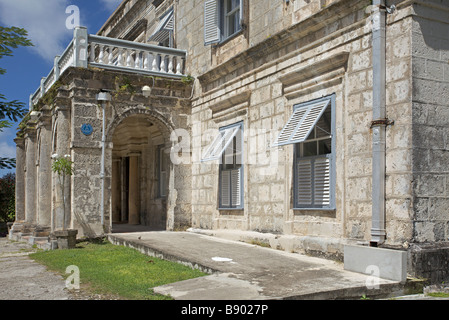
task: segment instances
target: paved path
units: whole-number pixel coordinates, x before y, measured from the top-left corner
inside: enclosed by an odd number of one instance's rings
[[[169,294],[177,300],[231,300],[280,299],[326,299],[345,298],[360,299],[364,293],[368,296],[397,288],[398,283],[387,280],[380,280],[380,289],[368,289],[365,284],[368,276],[344,270],[342,264],[327,260],[279,251],[239,242],[185,232],[144,232],[115,234],[110,235],[111,240],[119,244],[125,244],[148,254],[208,270],[213,274],[200,278],[183,281],[155,288],[156,293]],[[70,292],[65,289],[65,281],[61,276],[49,271],[43,266],[29,258],[28,254],[35,251],[29,244],[11,241],[0,237],[0,300],[101,300],[118,299],[111,296],[92,295],[85,292]],[[441,300],[421,295],[396,298],[406,300]]]
[[[211,300],[248,299],[320,299],[353,298],[358,299],[364,295],[377,295],[401,288],[398,282],[383,279],[379,279],[379,289],[368,289],[366,285],[374,283],[365,275],[344,270],[342,263],[272,249],[190,232],[140,232],[136,233],[125,233],[108,235],[110,239],[117,244],[130,246],[148,254],[179,262],[211,272],[211,276],[188,280],[155,288],[155,292],[163,294],[169,294],[176,299],[200,300],[205,299]]]
[[[47,270],[45,267],[29,258],[28,254],[35,251],[27,243],[13,242],[3,237],[0,241],[0,300],[67,300],[71,297],[69,292],[65,288],[65,281],[61,276]]]

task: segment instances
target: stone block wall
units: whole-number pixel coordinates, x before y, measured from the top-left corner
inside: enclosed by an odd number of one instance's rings
[[[192,132],[197,154],[194,149],[192,171],[192,190],[193,226],[203,228],[225,228],[335,238],[345,241],[369,241],[372,215],[372,171],[371,130],[373,94],[372,89],[373,72],[371,59],[372,53],[371,17],[366,11],[370,1],[354,3],[334,1],[322,3],[295,1],[293,7],[282,10],[304,9],[300,13],[281,20],[285,29],[266,39],[258,38],[258,34],[249,34],[250,47],[240,46],[242,52],[216,66],[208,61],[196,70],[200,81],[196,87],[192,112]],[[266,145],[273,141],[290,116],[293,105],[330,94],[336,94],[337,169],[336,178],[336,211],[304,211],[292,209],[292,174],[293,152],[291,145],[276,149],[277,162],[274,168],[262,163],[248,164],[252,156],[271,155],[275,151],[266,146],[257,152],[255,140],[245,139],[246,162],[245,167],[245,210],[238,212],[218,210],[218,163],[199,163],[201,151],[207,147],[214,135],[203,138],[202,133],[242,120],[246,131],[259,130],[258,137]],[[414,15],[420,5],[400,2],[395,12],[387,16],[386,55],[386,74],[387,116],[393,123],[387,127],[386,146],[386,245],[406,248],[418,231],[421,222],[435,236],[442,227],[447,233],[447,225],[443,217],[437,227],[429,227],[428,220],[412,221],[415,214],[428,214],[428,209],[445,202],[446,178],[444,169],[437,174],[429,173],[433,179],[427,183],[441,192],[431,197],[427,194],[417,198],[417,165],[423,162],[416,157],[423,150],[429,158],[429,144],[422,144],[420,152],[415,148],[417,133],[426,130],[426,126],[418,128],[416,120],[427,121],[430,109],[423,109],[416,99],[420,94],[416,73],[417,50],[426,50],[423,43],[417,43],[416,19]],[[445,92],[444,38],[439,38],[440,84],[441,92]],[[259,23],[276,8],[267,5],[264,9],[250,7],[250,20],[256,16]],[[440,152],[445,148],[446,135],[432,126]],[[330,61],[344,53],[348,54],[346,62],[336,66]],[[192,58],[203,57],[208,48],[196,48]],[[191,17],[202,17],[202,6],[191,9]],[[443,103],[433,109],[444,113]],[[317,67],[317,74],[309,73],[312,65]],[[268,135],[261,134],[260,130],[269,128]],[[194,32],[191,37],[202,43]],[[190,25],[186,16],[183,25]],[[421,181],[419,188],[425,187]],[[210,49],[219,52],[220,48]]]
[[[412,115],[413,127],[412,135],[413,153],[413,190],[414,196],[412,205],[414,212],[412,217],[413,225],[413,240],[420,243],[448,241],[449,235],[449,165],[449,62],[449,9],[448,5],[439,1],[429,1],[425,3],[421,2],[415,6],[415,14],[412,26],[412,38],[413,48],[412,53],[413,75],[413,111]]]
[[[19,150],[25,149],[20,155],[19,167],[24,174],[18,174],[18,199],[22,201],[18,206],[20,223],[30,230],[39,229],[54,231],[64,227],[78,230],[78,237],[94,237],[109,232],[111,227],[112,191],[117,189],[112,187],[113,157],[130,155],[120,153],[120,143],[131,146],[126,151],[139,156],[135,179],[137,187],[134,203],[137,209],[138,222],[155,228],[172,229],[190,225],[191,208],[190,165],[173,167],[167,154],[167,185],[169,179],[173,182],[165,200],[159,198],[155,187],[156,167],[156,146],[164,145],[168,151],[179,141],[170,137],[175,128],[181,128],[189,134],[189,123],[190,103],[191,85],[178,80],[162,79],[94,69],[69,68],[61,76],[53,88],[41,99],[20,133],[23,138],[17,140]],[[49,169],[52,161],[51,155],[56,153],[60,156],[70,155],[73,173],[71,177],[66,177],[64,185],[65,196],[62,195],[60,177]],[[112,99],[105,108],[105,139],[104,178],[101,171],[102,147],[103,105],[96,99],[100,90],[110,90]],[[151,97],[142,96],[143,85],[152,85]],[[122,140],[113,139],[114,133],[122,123],[126,130],[120,132]],[[85,123],[92,126],[92,133],[86,135],[80,130]],[[101,201],[104,189],[104,211],[101,210]],[[65,222],[63,219],[65,202]],[[139,138],[133,140],[133,134]]]

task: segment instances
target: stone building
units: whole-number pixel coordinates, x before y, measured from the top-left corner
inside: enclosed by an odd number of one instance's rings
[[[146,0],[124,0],[95,36],[82,27],[75,29],[73,41],[64,53],[55,59],[55,66],[30,99],[30,113],[23,121],[17,139],[17,218],[11,233],[42,235],[65,227],[78,230],[78,236],[96,236],[113,231],[115,223],[141,224],[155,229],[176,230],[189,228],[213,234],[226,230],[241,230],[241,239],[252,236],[277,248],[343,259],[346,245],[354,244],[367,248],[381,247],[407,254],[408,274],[432,278],[435,282],[448,278],[449,233],[449,4],[444,0],[415,1],[291,0],[204,0],[200,1]],[[74,173],[65,180],[62,188],[61,177],[52,171],[52,154],[70,155]]]

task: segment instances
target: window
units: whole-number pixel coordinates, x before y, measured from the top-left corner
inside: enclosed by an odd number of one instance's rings
[[[238,33],[242,28],[243,0],[209,0],[204,2],[204,41],[206,45],[214,43],[218,43],[227,39]]]
[[[294,178],[294,208],[301,209],[315,208],[320,209],[332,209],[335,207],[334,192],[335,175],[334,170],[335,166],[334,161],[335,146],[334,131],[335,126],[334,123],[334,96],[331,96],[295,106],[293,114],[279,135],[274,144],[278,146],[290,144],[294,144],[295,152],[293,176]]]
[[[243,124],[242,122],[225,127],[219,129],[219,133],[212,143],[203,155],[202,161],[220,160],[219,175],[219,209],[242,209],[243,207],[243,147]]]
[[[162,46],[169,47],[173,47],[173,41],[174,21],[174,17],[173,8],[172,8],[164,14],[160,19],[159,23],[155,30],[149,38],[148,41],[152,41],[157,42]]]
[[[163,145],[159,146],[158,145],[158,150],[157,154],[158,158],[157,164],[158,162],[158,193],[159,197],[164,198],[166,197],[167,189],[167,162],[165,158],[164,150]]]

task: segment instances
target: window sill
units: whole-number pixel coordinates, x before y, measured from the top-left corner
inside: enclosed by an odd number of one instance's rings
[[[223,45],[235,38],[243,34],[243,29],[240,30],[232,35],[224,39],[220,40],[220,42],[216,43],[217,44],[213,45],[217,47]]]
[[[294,211],[331,211],[329,212],[333,211],[336,211],[336,208],[293,208]]]
[[[221,215],[234,215],[243,216],[244,214],[244,208],[218,208],[220,216]]]

